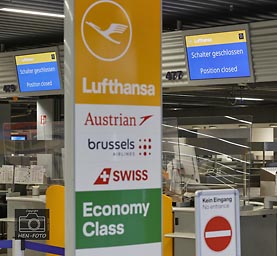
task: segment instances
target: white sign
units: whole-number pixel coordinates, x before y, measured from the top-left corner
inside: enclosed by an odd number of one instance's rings
[[[3,184],[11,184],[13,183],[14,167],[13,165],[3,165],[1,169],[0,167],[0,183]]]
[[[38,166],[32,165],[31,167],[27,166],[25,167],[17,166],[15,167],[14,182],[16,184],[43,184],[44,182],[45,172],[46,174],[45,168],[42,166]]]
[[[196,221],[196,250],[198,256],[240,256],[240,222],[239,199],[239,192],[234,189],[223,189],[219,190],[209,190],[197,191],[195,199]]]
[[[155,187],[159,187],[161,183],[160,178],[161,174],[157,169],[157,162],[160,162],[161,155],[160,154],[160,107],[136,106],[119,106],[93,105],[84,104],[76,107],[76,128],[78,131],[78,139],[75,150],[76,160],[79,164],[75,167],[78,172],[78,176],[76,176],[76,190],[81,191],[110,190],[139,189],[146,189]],[[93,171],[91,171],[91,166],[93,166]]]

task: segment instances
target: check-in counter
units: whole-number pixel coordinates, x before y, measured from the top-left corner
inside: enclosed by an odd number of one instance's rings
[[[256,206],[250,210],[241,210],[240,213],[241,237],[241,255],[246,256],[259,256],[263,255],[270,256],[277,256],[277,234],[276,230],[277,220],[277,209],[266,209],[262,206]],[[174,256],[196,256],[195,243],[196,239],[195,226],[195,209],[192,207],[173,207],[174,225],[174,233],[164,235],[173,239],[174,249]]]

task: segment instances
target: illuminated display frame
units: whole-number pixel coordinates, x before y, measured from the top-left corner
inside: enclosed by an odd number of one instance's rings
[[[27,135],[19,134],[14,134],[10,135],[10,140],[15,141],[23,141],[27,140]]]
[[[251,49],[250,39],[249,32],[249,28],[247,24],[240,24],[242,25],[225,26],[209,28],[201,29],[197,29],[184,31],[183,36],[183,42],[185,53],[185,64],[187,73],[188,85],[208,85],[231,84],[239,84],[254,83],[255,79],[253,71],[253,67]],[[191,79],[191,73],[189,65],[188,52],[186,41],[186,36],[192,36],[212,34],[236,31],[240,31],[241,30],[245,30],[246,36],[246,42],[248,57],[248,61],[250,76],[218,78]]]
[[[60,61],[59,48],[55,46],[53,47],[48,47],[32,49],[19,51],[14,52],[13,59],[14,59],[16,78],[17,76],[17,84],[19,89],[18,93],[22,96],[35,96],[56,95],[60,95],[64,94],[64,85],[61,73],[61,66]],[[20,81],[19,78],[17,68],[16,57],[20,56],[29,55],[48,53],[49,52],[55,52],[56,54],[56,61],[58,70],[57,71],[60,84],[60,88],[58,89],[40,90],[36,90],[28,92],[25,92],[21,91]]]

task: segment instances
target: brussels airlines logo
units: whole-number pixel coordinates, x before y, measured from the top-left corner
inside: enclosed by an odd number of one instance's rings
[[[83,41],[88,51],[95,57],[100,60],[109,62],[118,60],[124,56],[128,50],[130,46],[132,39],[132,25],[128,14],[124,8],[115,1],[100,0],[102,1],[97,1],[91,5],[89,7],[84,14],[82,19],[81,28],[81,32]]]
[[[152,139],[150,138],[144,138],[138,139],[138,142],[136,143],[132,140],[128,138],[129,139],[119,140],[94,140],[89,138],[88,141],[88,147],[90,150],[103,152],[104,151],[111,152],[111,154],[115,157],[130,157],[137,156],[150,157],[152,154]]]
[[[112,168],[104,168],[94,183],[94,185],[109,185],[110,181],[115,182],[144,182],[148,180],[148,170],[135,169],[127,170],[126,169],[120,170],[114,169],[116,170],[112,170]]]

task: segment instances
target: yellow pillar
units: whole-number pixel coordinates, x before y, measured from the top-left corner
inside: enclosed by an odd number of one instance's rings
[[[163,228],[163,236],[162,240],[163,252],[163,256],[172,256],[173,254],[173,239],[164,237],[164,235],[169,233],[173,233],[173,222],[172,203],[172,199],[169,197],[165,195],[162,196],[163,200],[163,218],[162,222]]]
[[[48,188],[46,192],[46,208],[49,209],[50,224],[49,226],[50,234],[49,232],[50,239],[45,242],[49,245],[55,246],[62,247],[64,248],[65,244],[64,237],[65,224],[64,203],[64,186],[57,185],[53,185]],[[48,256],[55,256],[52,254],[45,254]]]

